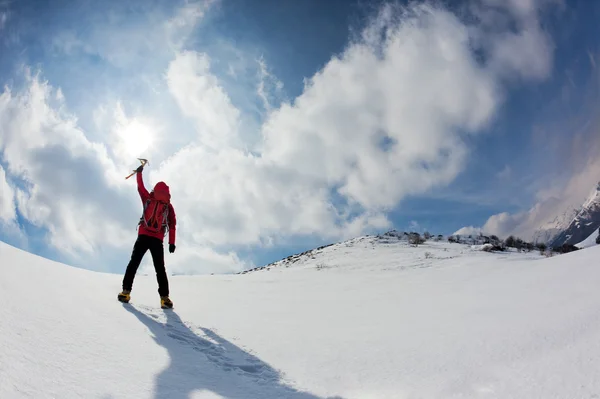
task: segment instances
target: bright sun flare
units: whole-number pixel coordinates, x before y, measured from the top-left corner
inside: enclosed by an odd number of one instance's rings
[[[148,148],[151,144],[153,140],[152,129],[137,121],[133,121],[126,126],[121,132],[123,143],[128,154],[133,157],[140,157]]]

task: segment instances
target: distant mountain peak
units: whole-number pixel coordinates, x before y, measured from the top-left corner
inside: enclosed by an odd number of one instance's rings
[[[555,247],[565,244],[570,244],[574,245],[584,240],[600,227],[600,181],[595,189],[591,193],[580,209],[576,213],[568,225],[560,230],[550,241],[549,245]]]

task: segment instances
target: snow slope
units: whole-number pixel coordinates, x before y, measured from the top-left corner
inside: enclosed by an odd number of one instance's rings
[[[595,231],[586,238],[586,239],[579,243],[575,245],[577,247],[583,249],[583,248],[587,248],[598,245],[596,241],[599,235],[599,231],[593,230]]]
[[[551,258],[530,254],[485,253],[457,243],[431,242],[416,248],[399,241],[377,242],[366,237],[322,249],[294,263],[243,275],[171,277],[173,311],[159,309],[154,278],[141,276],[135,281],[132,304],[123,306],[115,300],[122,276],[96,273],[60,265],[0,243],[0,291],[4,305],[0,309],[0,398],[294,398],[298,399],[341,398],[590,398],[600,396],[600,340],[599,246]]]

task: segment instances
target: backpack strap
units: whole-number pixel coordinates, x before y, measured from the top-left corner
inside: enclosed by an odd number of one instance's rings
[[[144,203],[143,208],[142,214],[138,223],[138,226],[142,225],[142,223],[146,223],[147,225],[145,218],[145,213],[149,204],[151,200],[149,197]]]
[[[162,215],[161,226],[161,227],[165,229],[164,233],[166,236],[166,233],[169,229],[168,222],[169,208],[168,203],[165,203],[165,209]],[[148,222],[145,218],[146,211],[151,202],[152,202],[153,198],[149,198],[144,202],[142,216],[141,215],[140,220],[138,223],[138,228],[143,224],[148,227]],[[157,203],[160,201],[156,201]]]

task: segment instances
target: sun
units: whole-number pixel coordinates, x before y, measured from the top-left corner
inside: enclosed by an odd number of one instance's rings
[[[153,141],[153,133],[151,128],[136,120],[134,120],[127,125],[121,130],[120,135],[125,149],[129,156],[138,157],[148,150]]]

